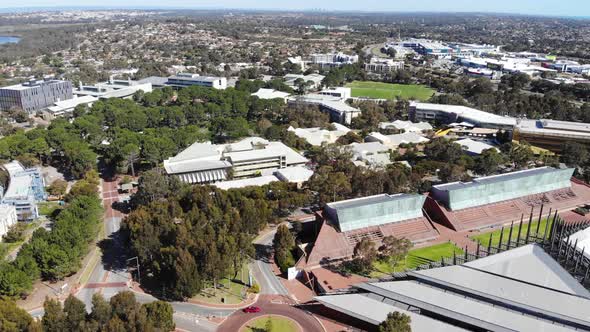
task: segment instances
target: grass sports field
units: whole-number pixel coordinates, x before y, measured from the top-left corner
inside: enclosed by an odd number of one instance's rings
[[[355,81],[346,85],[346,86],[352,88],[352,97],[363,97],[379,99],[387,99],[392,100],[398,98],[425,101],[429,99],[434,94],[434,90],[422,85],[407,85],[365,81]]]
[[[502,230],[497,230],[492,232],[488,232],[476,235],[470,237],[472,240],[480,242],[484,247],[489,245],[490,233],[492,236],[492,246],[498,246],[500,242],[500,235],[502,232]],[[545,229],[551,229],[552,219],[543,218],[540,223],[540,225],[538,221],[534,221],[531,223],[530,234],[540,236],[545,236]],[[506,244],[510,235],[510,227],[505,227],[503,233],[502,238],[502,242]],[[518,234],[519,224],[515,222],[514,227],[512,231],[512,239],[514,242],[518,238]],[[528,222],[523,224],[521,231],[521,239],[525,237],[528,227]],[[539,233],[537,235],[537,228],[539,229]],[[549,225],[546,224],[549,222]]]
[[[452,257],[454,252],[458,255],[463,254],[463,250],[450,243],[443,243],[427,247],[410,250],[405,260],[400,262],[395,268],[385,262],[378,261],[374,263],[374,269],[378,272],[371,277],[377,277],[383,274],[390,274],[394,272],[400,272],[409,269],[414,269],[421,265],[434,261],[439,261],[445,257]]]

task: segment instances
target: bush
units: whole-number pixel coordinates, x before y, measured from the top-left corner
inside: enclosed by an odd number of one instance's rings
[[[26,227],[26,224],[22,223],[18,223],[14,225],[13,225],[3,237],[4,242],[10,243],[14,243],[19,242],[24,240],[24,235]]]
[[[255,294],[258,294],[260,291],[260,286],[258,284],[257,284],[252,285],[248,290],[248,292]]]

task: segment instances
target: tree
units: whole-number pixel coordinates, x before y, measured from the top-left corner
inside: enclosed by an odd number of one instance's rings
[[[173,318],[173,309],[170,303],[162,301],[154,301],[154,302],[143,304],[149,322],[156,328],[160,329],[164,331],[173,331],[175,328],[175,324]]]
[[[459,144],[450,141],[444,138],[438,138],[430,141],[424,148],[424,152],[428,158],[434,160],[448,163],[452,164],[456,162],[463,154],[462,148]]]
[[[367,238],[364,238],[356,244],[354,248],[353,255],[353,264],[357,271],[356,272],[362,273],[368,271],[372,269],[372,265],[377,257],[377,251],[375,248],[375,243]]]
[[[387,259],[390,265],[394,266],[398,265],[396,264],[407,255],[409,250],[412,246],[412,242],[405,238],[398,238],[391,236],[383,237],[382,244],[379,248],[379,251],[382,256]]]
[[[294,237],[289,229],[286,225],[282,224],[277,229],[277,231],[273,240],[273,245],[275,253],[275,257],[277,264],[281,269],[281,271],[286,272],[286,270],[294,265],[295,261],[293,257],[292,252],[296,245]]]
[[[569,141],[564,143],[562,149],[561,154],[561,158],[563,162],[567,165],[571,167],[577,167],[582,165],[587,162],[589,156],[587,148],[583,145],[576,142],[571,142]]]
[[[485,149],[475,160],[475,169],[476,173],[483,175],[489,175],[495,173],[498,169],[499,165],[503,163],[504,159],[502,155],[494,148],[490,149]]]
[[[110,304],[106,301],[102,295],[98,293],[94,293],[92,299],[92,311],[90,315],[90,318],[95,321],[101,326],[103,326],[107,324],[111,317],[111,308]]]
[[[67,181],[61,179],[57,179],[51,183],[47,189],[49,193],[51,195],[60,197],[64,195],[66,192],[68,184]]]
[[[74,296],[70,294],[64,302],[64,306],[63,311],[65,315],[64,323],[67,331],[83,331],[86,319],[87,314],[85,304]]]
[[[264,327],[265,332],[272,332],[273,330],[273,325],[272,316],[269,315],[266,322],[265,323],[265,329]]]
[[[65,317],[63,312],[62,307],[59,301],[55,299],[46,298],[44,305],[44,314],[42,319],[42,323],[44,331],[49,332],[62,332],[67,330],[66,328]]]
[[[7,299],[0,299],[0,330],[7,332],[31,331],[31,324],[33,324],[33,321],[30,315],[24,310],[18,307],[15,302]]]
[[[379,332],[410,332],[412,331],[410,323],[411,323],[411,318],[407,315],[397,311],[395,312],[389,313],[385,321],[382,322],[379,326]]]

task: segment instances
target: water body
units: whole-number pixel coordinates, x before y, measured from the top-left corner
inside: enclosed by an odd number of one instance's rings
[[[0,36],[0,45],[5,44],[13,43],[17,43],[21,40],[20,39],[19,37],[9,36]]]

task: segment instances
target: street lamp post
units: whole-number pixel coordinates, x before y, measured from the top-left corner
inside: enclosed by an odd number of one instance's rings
[[[126,260],[128,262],[132,260],[135,260],[136,264],[137,273],[138,277],[138,281],[141,285],[140,270],[139,261],[138,256],[136,256]]]

